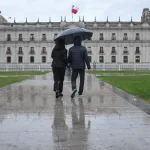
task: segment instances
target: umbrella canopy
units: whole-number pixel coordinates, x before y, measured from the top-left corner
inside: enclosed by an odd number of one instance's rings
[[[58,33],[57,37],[53,40],[56,41],[60,39],[64,39],[66,45],[71,44],[73,44],[73,40],[75,36],[80,36],[82,40],[82,41],[87,39],[91,38],[93,33],[88,30],[87,30],[83,28],[70,28],[72,29],[68,29],[63,31],[59,34]]]

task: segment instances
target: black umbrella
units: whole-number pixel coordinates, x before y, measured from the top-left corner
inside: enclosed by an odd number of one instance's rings
[[[63,31],[59,34],[57,36],[54,40],[56,41],[60,39],[64,39],[65,40],[65,44],[68,45],[69,44],[73,44],[73,40],[75,36],[80,36],[82,40],[82,41],[87,39],[91,38],[93,33],[86,29],[82,28],[70,28],[72,29],[68,29]]]

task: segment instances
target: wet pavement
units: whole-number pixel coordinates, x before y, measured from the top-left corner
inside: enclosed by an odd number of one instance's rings
[[[115,88],[112,88],[101,82],[92,75],[86,75],[86,79],[84,96],[81,98],[77,96],[73,99],[70,98],[71,90],[70,81],[70,77],[66,76],[64,87],[64,98],[56,100],[52,85],[53,83],[52,74],[50,73],[46,75],[37,76],[32,79],[28,80],[2,88],[0,91],[0,150],[150,150],[150,116],[125,97],[118,93]]]

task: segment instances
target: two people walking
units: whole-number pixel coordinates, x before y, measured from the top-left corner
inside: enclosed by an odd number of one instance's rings
[[[51,58],[53,59],[52,66],[54,78],[54,90],[56,93],[56,98],[63,96],[62,91],[63,93],[63,85],[65,73],[65,70],[68,64],[71,66],[72,70],[71,83],[72,87],[72,91],[71,98],[74,98],[77,91],[76,82],[76,80],[78,76],[79,73],[80,77],[80,84],[78,94],[81,95],[83,94],[84,85],[85,73],[85,64],[90,72],[91,68],[90,63],[88,57],[87,49],[81,45],[82,40],[81,40],[80,36],[75,36],[74,41],[73,39],[74,45],[74,46],[69,49],[68,57],[67,55],[67,51],[65,47],[65,43],[63,39],[56,41],[56,44],[52,52]]]

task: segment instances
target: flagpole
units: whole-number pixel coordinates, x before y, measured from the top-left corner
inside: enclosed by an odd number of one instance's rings
[[[77,13],[79,8],[74,6],[73,4],[72,7],[72,23],[73,21],[73,14],[76,14]]]

